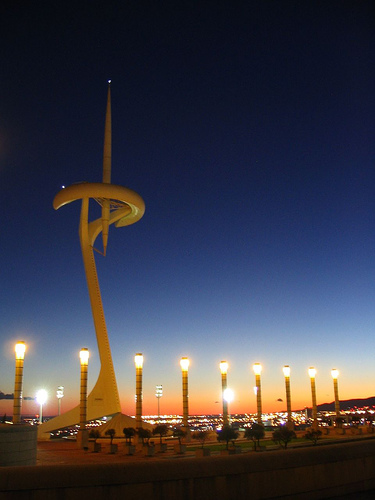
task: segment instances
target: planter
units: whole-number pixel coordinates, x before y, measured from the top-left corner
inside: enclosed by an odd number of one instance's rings
[[[20,424],[11,425],[7,424],[0,424],[0,466],[21,466],[36,465],[37,453],[37,426],[32,426]]]
[[[127,455],[134,455],[136,450],[136,447],[133,445],[126,444],[125,447],[125,451]]]
[[[159,443],[155,445],[156,449],[157,452],[159,453],[163,453],[167,451],[167,444],[165,443]]]
[[[144,456],[154,456],[155,452],[155,446],[146,446],[143,448]]]
[[[110,444],[110,454],[116,454],[118,451],[118,444]]]
[[[174,447],[174,452],[178,454],[182,454],[186,453],[186,448],[187,448],[185,444],[175,444]]]
[[[89,450],[96,453],[101,451],[101,443],[98,443],[94,441],[89,441],[88,446]]]
[[[195,451],[195,456],[198,458],[208,456],[210,456],[211,452],[210,454],[211,450],[208,448],[197,448]]]

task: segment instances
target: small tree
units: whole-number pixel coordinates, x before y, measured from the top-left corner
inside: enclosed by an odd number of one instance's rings
[[[164,424],[156,425],[152,432],[153,435],[159,435],[160,439],[160,444],[162,444],[162,437],[166,436],[168,433],[168,426]]]
[[[263,439],[265,435],[264,427],[263,424],[260,424],[255,422],[250,426],[252,427],[247,427],[245,430],[244,437],[249,440],[253,440],[254,451],[256,451],[257,445],[260,447],[260,439]]]
[[[149,440],[151,437],[151,432],[149,429],[139,428],[136,431],[138,435],[142,442],[142,445],[147,444],[145,445],[149,446]]]
[[[226,425],[219,431],[217,431],[217,438],[219,442],[224,441],[226,442],[226,448],[228,451],[229,445],[229,443],[231,440],[234,447],[234,441],[238,438],[239,434],[238,432],[228,425]]]
[[[284,425],[279,427],[279,429],[273,432],[273,441],[286,449],[288,444],[292,439],[296,437],[296,435],[294,431],[290,430]]]
[[[91,429],[89,433],[89,438],[95,439],[94,440],[96,444],[96,440],[100,437],[100,433],[98,429]]]
[[[309,440],[313,442],[314,445],[316,445],[318,440],[321,436],[323,432],[318,429],[318,430],[309,430],[305,433],[304,437]]]
[[[178,439],[179,444],[181,445],[181,439],[185,437],[187,432],[180,428],[175,428],[173,431],[173,437],[177,437]]]
[[[111,428],[105,431],[105,435],[110,437],[110,444],[112,445],[114,437],[116,433],[115,429]]]
[[[209,434],[209,431],[207,430],[199,430],[201,429],[194,431],[192,434],[192,438],[198,440],[201,444],[202,449],[203,449],[205,440],[206,440]]]
[[[127,444],[131,445],[131,441],[134,436],[136,432],[134,428],[132,427],[127,427],[129,428],[124,428],[123,431],[126,441]]]

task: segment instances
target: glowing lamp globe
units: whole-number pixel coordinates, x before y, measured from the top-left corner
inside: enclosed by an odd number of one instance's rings
[[[285,365],[283,368],[283,372],[285,377],[288,378],[290,377],[290,369],[289,365]]]
[[[26,347],[25,343],[23,341],[19,341],[15,346],[15,351],[16,359],[19,360],[23,360],[25,355]]]
[[[336,369],[332,369],[331,372],[332,377],[334,380],[338,378],[339,374],[339,371]]]
[[[189,359],[186,357],[182,357],[180,361],[180,364],[182,371],[187,372],[189,367]]]
[[[255,363],[253,366],[253,370],[255,374],[256,375],[260,375],[262,370],[262,367],[260,363]]]
[[[82,348],[80,352],[80,362],[82,366],[87,366],[88,364],[89,356],[89,352],[87,348]]]
[[[226,374],[227,374],[229,364],[225,361],[221,361],[220,364],[220,370],[223,375]]]
[[[311,378],[315,378],[316,374],[316,369],[314,367],[310,367],[308,370],[309,377]]]
[[[138,368],[138,369],[143,367],[143,357],[142,353],[137,353],[134,359],[136,368]]]

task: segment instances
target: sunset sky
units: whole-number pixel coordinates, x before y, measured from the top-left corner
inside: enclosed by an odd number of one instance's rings
[[[262,363],[263,411],[282,410],[286,407],[282,365],[291,365],[292,409],[312,405],[307,367],[315,365],[318,404],[334,400],[330,368],[338,368],[340,399],[374,396],[375,275],[374,58],[373,2],[354,1],[146,2],[22,2],[5,0],[0,7],[1,58],[0,77],[0,184],[2,215],[0,330],[0,392],[14,392],[14,342],[24,340],[27,345],[24,374],[24,396],[33,396],[42,387],[50,393],[45,415],[57,413],[56,386],[64,385],[63,411],[79,402],[79,349],[90,349],[89,387],[94,386],[100,367],[78,235],[79,201],[53,211],[52,200],[62,186],[82,181],[101,182],[107,80],[112,78],[112,182],[135,190],[145,199],[146,215],[135,225],[123,228],[110,227],[107,257],[95,256],[123,413],[135,415],[135,352],[144,353],[144,414],[156,414],[155,384],[163,384],[162,413],[182,413],[180,356],[189,356],[189,413],[221,413],[220,360],[229,362],[228,383],[236,395],[229,412],[256,412],[252,363]],[[25,400],[22,413],[38,413],[37,403]],[[0,413],[12,414],[12,401],[0,400]]]

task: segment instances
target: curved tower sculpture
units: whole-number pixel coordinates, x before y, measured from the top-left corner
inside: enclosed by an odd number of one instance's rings
[[[108,242],[109,225],[114,224],[117,228],[133,224],[142,218],[145,210],[144,200],[133,190],[117,185],[111,184],[111,105],[110,84],[109,80],[104,139],[103,170],[103,181],[99,183],[84,183],[74,184],[59,191],[53,200],[53,206],[56,210],[69,203],[81,199],[81,209],[79,229],[80,242],[92,311],[101,366],[97,382],[88,397],[87,404],[87,419],[92,420],[107,415],[111,415],[121,411],[117,385],[111,354],[94,255],[94,250],[105,256]],[[46,422],[39,427],[38,432],[39,438],[48,437],[51,431],[74,425],[79,422],[79,405],[71,410]],[[101,217],[95,220],[89,221],[89,206],[90,198],[101,206]],[[95,241],[101,231],[102,235],[102,251],[94,247]]]

